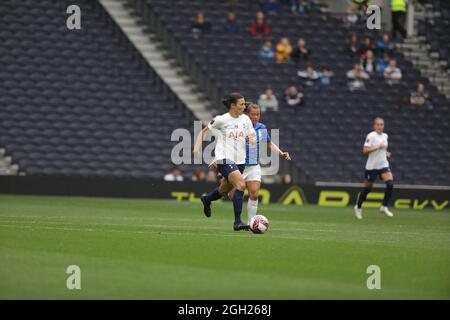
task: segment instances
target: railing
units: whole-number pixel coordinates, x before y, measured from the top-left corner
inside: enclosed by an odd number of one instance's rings
[[[171,53],[177,62],[191,77],[197,86],[201,88],[206,94],[209,99],[213,102],[212,109],[219,110],[221,104],[220,101],[223,94],[222,90],[215,85],[214,83],[202,69],[201,66],[196,63],[189,53],[163,23],[157,13],[147,4],[145,0],[128,0],[134,5],[137,12],[140,13],[143,20],[151,30],[153,32],[162,40],[163,44]]]

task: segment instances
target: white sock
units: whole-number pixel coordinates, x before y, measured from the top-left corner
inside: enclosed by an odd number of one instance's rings
[[[250,224],[250,220],[257,214],[258,202],[258,200],[254,200],[248,199],[247,209],[248,217],[248,224]]]

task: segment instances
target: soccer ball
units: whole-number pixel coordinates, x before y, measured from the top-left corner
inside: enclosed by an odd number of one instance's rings
[[[250,228],[253,233],[260,234],[264,233],[268,230],[269,226],[269,222],[267,218],[265,216],[261,215],[257,215],[253,217],[252,217],[250,221]]]

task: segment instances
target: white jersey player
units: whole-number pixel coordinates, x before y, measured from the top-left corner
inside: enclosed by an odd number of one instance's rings
[[[368,134],[365,141],[363,149],[363,154],[368,154],[368,158],[366,163],[365,172],[364,189],[359,195],[355,209],[355,215],[357,219],[362,219],[362,205],[371,191],[375,180],[379,177],[385,182],[386,186],[385,195],[382,204],[380,208],[380,212],[389,217],[393,217],[393,213],[389,211],[388,207],[389,201],[392,195],[394,186],[392,173],[389,165],[388,158],[392,155],[388,150],[388,135],[382,131],[384,131],[384,120],[378,116],[374,121],[374,131]]]
[[[243,198],[245,187],[245,182],[242,174],[245,168],[246,152],[246,140],[253,144],[256,144],[256,134],[249,116],[243,114],[245,107],[245,101],[243,96],[238,93],[233,93],[222,102],[229,111],[224,114],[216,117],[202,130],[197,139],[194,149],[194,154],[199,154],[201,149],[201,145],[204,136],[208,130],[212,130],[217,139],[215,150],[215,160],[217,164],[217,170],[221,173],[223,178],[220,186],[206,196],[202,196],[203,210],[206,217],[211,217],[211,202],[221,198],[234,188],[236,189],[233,199],[233,203],[235,219],[233,227],[235,231],[244,230],[250,230],[247,224],[242,223],[241,217]]]

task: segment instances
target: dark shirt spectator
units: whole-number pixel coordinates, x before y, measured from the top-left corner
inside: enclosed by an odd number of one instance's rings
[[[389,66],[389,61],[390,59],[388,54],[386,53],[385,53],[382,58],[378,59],[377,66],[377,70],[379,74],[380,75],[384,77],[384,73],[385,69]]]
[[[275,52],[272,47],[272,43],[270,40],[266,40],[263,45],[259,53],[260,57],[263,61],[270,62],[274,61],[275,57]]]
[[[191,28],[192,33],[194,34],[194,37],[198,38],[201,33],[206,33],[210,31],[212,27],[210,23],[206,21],[203,13],[202,12],[198,12],[194,23]]]
[[[351,38],[350,43],[348,46],[348,52],[351,58],[352,57],[358,57],[359,51],[359,43],[357,35],[353,34]]]
[[[279,12],[281,7],[279,2],[277,1],[279,0],[265,0],[262,6],[262,9],[265,14],[272,15],[277,15]]]
[[[377,51],[378,57],[381,57],[386,53],[390,55],[392,55],[395,49],[395,44],[391,41],[389,36],[388,34],[384,34],[381,41],[380,39],[377,43]]]
[[[366,57],[367,51],[371,50],[374,52],[376,52],[376,45],[370,36],[366,36],[362,45],[360,46],[359,51],[360,57],[361,59],[365,59]]]
[[[227,19],[224,25],[224,31],[227,33],[239,33],[241,29],[241,28],[237,20],[236,14],[233,12],[229,12],[227,16]]]
[[[361,59],[361,65],[364,71],[371,75],[375,73],[377,70],[377,62],[375,58],[372,50],[369,50],[366,52],[365,59]]]
[[[260,38],[269,36],[270,32],[270,28],[269,24],[265,21],[264,14],[262,11],[258,11],[256,15],[256,19],[255,20],[251,22],[250,29],[250,34],[255,38]]]
[[[308,13],[311,8],[311,0],[291,0],[291,11],[296,14],[299,13]]]
[[[314,66],[311,64],[307,64],[306,69],[298,72],[298,76],[303,79],[303,81],[304,85],[309,86],[314,86],[317,80],[319,80],[320,76],[318,72],[314,70]]]
[[[297,43],[297,45],[292,52],[291,56],[292,60],[298,64],[299,64],[303,61],[309,60],[308,59],[311,53],[310,49],[306,48],[306,43],[304,39],[300,38]]]
[[[417,87],[416,91],[411,92],[411,93],[409,101],[411,105],[416,106],[421,106],[425,107],[430,110],[432,110],[433,106],[432,106],[429,93],[425,90],[425,87],[423,83],[419,83]]]
[[[286,91],[285,96],[285,100],[288,106],[298,107],[299,106],[303,104],[303,97],[304,97],[303,93],[299,92],[296,86],[295,85],[291,85]]]
[[[329,86],[331,83],[334,73],[328,68],[330,67],[324,67],[322,72],[320,73],[319,74],[320,80],[320,84],[323,86]]]

